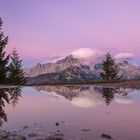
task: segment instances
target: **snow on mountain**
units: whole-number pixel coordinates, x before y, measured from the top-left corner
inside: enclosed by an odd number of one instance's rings
[[[75,58],[71,55],[68,56],[59,60],[54,63],[50,63],[42,64],[38,63],[38,64],[30,68],[25,68],[24,71],[26,75],[28,77],[29,84],[40,83],[38,84],[61,83],[80,82],[94,80],[100,80],[100,73],[102,69],[102,64],[96,64],[92,63],[89,65],[84,65],[76,58]],[[123,61],[118,63],[118,68],[119,66],[120,70],[119,74],[123,76],[121,77],[124,79],[140,79],[140,67],[138,67],[129,63],[127,62],[129,61]]]
[[[57,73],[66,69],[72,66],[82,67],[81,66],[81,65],[78,59],[75,58],[71,55],[68,56],[63,59],[59,60],[55,63],[51,63],[41,64],[39,63],[31,68],[28,68],[24,69],[24,71],[26,75],[26,76],[30,77],[34,77],[40,75],[40,74],[53,73]]]
[[[140,67],[130,64],[128,61],[122,61],[118,63],[117,64],[120,70],[119,73],[120,76],[121,74],[122,78],[123,79],[130,79],[128,80],[132,79],[136,79],[134,80],[140,79]],[[99,64],[94,65],[94,69],[91,70],[98,76],[100,76],[100,73],[102,69],[102,64],[99,63]]]
[[[118,65],[120,69],[120,73],[124,79],[140,79],[140,68],[136,66],[129,63],[127,62],[129,61],[123,61],[119,63],[118,64]]]

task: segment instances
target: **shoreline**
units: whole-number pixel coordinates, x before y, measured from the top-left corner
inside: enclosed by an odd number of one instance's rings
[[[21,85],[23,86],[17,85],[6,85],[2,84],[0,85],[0,89],[5,88],[10,88],[23,87],[28,86],[26,87],[39,86],[78,86],[83,85],[98,86],[123,86],[129,84],[136,84],[140,86],[140,80],[125,80],[127,81],[121,80],[123,81],[94,81],[88,82],[74,83],[67,83],[53,84],[40,84],[26,85]]]
[[[8,85],[0,85],[0,89],[5,88],[13,88],[20,87],[20,86]]]
[[[83,85],[89,85],[98,86],[102,86],[106,85],[107,86],[111,86],[116,85],[114,86],[119,85],[117,86],[122,85],[122,87],[125,83],[125,85],[128,84],[136,84],[140,85],[140,80],[124,80],[120,81],[92,81],[88,82],[74,83],[61,83],[57,84],[59,83],[49,84],[28,84],[23,86],[30,86],[28,87],[33,86],[74,86],[78,85],[76,86]]]

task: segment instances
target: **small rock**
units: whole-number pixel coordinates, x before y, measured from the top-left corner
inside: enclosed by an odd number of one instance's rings
[[[63,140],[63,138],[61,137],[54,136],[50,136],[45,139],[46,140]]]
[[[8,136],[8,135],[5,131],[1,131],[3,132],[0,132],[0,138],[2,138],[6,139]]]
[[[57,123],[54,125],[59,126],[59,122],[55,122]]]
[[[28,129],[30,127],[26,125],[22,127],[24,129]]]
[[[89,132],[91,130],[89,129],[82,129],[82,131]]]
[[[14,140],[16,138],[12,135],[9,135],[8,138],[8,140]]]
[[[112,139],[112,137],[110,135],[106,134],[102,134],[101,137],[104,138],[108,139]]]
[[[23,136],[18,135],[14,137],[14,140],[25,140],[27,139]]]
[[[34,123],[34,125],[37,125],[37,123]]]
[[[38,135],[35,133],[31,133],[27,136],[30,137],[36,137]]]
[[[61,130],[57,130],[58,134],[60,131]]]
[[[16,134],[10,134],[11,136],[16,137],[18,135]]]
[[[35,140],[44,140],[44,138],[38,138]]]
[[[55,136],[62,137],[65,135],[61,133],[56,133]]]
[[[13,131],[13,133],[17,133],[17,131]]]

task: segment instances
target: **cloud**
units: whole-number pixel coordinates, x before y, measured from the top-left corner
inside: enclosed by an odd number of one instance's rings
[[[115,100],[118,104],[132,104],[133,102],[133,100],[129,97],[116,97]]]
[[[74,56],[73,57],[77,58],[83,62],[81,63],[83,63],[87,64],[92,62],[95,61],[96,61],[102,58],[104,53],[99,50],[95,49],[87,48],[81,48],[76,50],[75,50],[72,52],[70,53]]]
[[[134,54],[126,52],[124,53],[119,53],[114,56],[115,59],[118,60],[122,61],[125,60],[132,60],[134,58]]]
[[[74,50],[70,52],[63,54],[55,55],[52,57],[51,57],[49,62],[55,63],[55,62],[64,58],[69,55],[71,55],[75,58],[78,58],[82,64],[86,64],[87,65],[101,63],[105,56],[105,52],[99,50],[94,48],[80,48],[75,50]],[[123,61],[127,60],[126,61],[130,60],[134,58],[134,54],[126,52],[121,52],[117,54],[114,57],[116,61]]]
[[[90,93],[86,94],[88,93],[84,94],[86,93],[79,95],[81,96],[75,97],[73,98],[71,102],[73,105],[81,108],[89,108],[93,107],[94,108],[101,104],[102,100],[101,102],[101,98],[100,100],[99,98],[95,96]]]

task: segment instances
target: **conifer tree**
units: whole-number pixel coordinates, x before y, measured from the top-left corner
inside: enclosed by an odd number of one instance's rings
[[[121,78],[118,73],[119,73],[119,69],[116,63],[115,64],[115,59],[111,57],[111,56],[108,52],[105,57],[105,60],[103,60],[102,68],[102,72],[100,73],[101,77],[103,80],[108,80],[106,81],[111,80],[119,80]]]
[[[10,64],[9,65],[9,69],[8,78],[9,84],[18,85],[22,85],[26,83],[26,78],[22,68],[22,60],[20,58],[18,53],[16,49],[14,49],[11,54],[10,56],[11,60]]]
[[[8,41],[8,37],[5,37],[2,29],[2,25],[3,23],[1,17],[0,20],[0,84],[5,84],[6,82],[8,68],[9,56],[10,55],[6,56],[6,52],[4,51],[6,44],[7,46]]]

